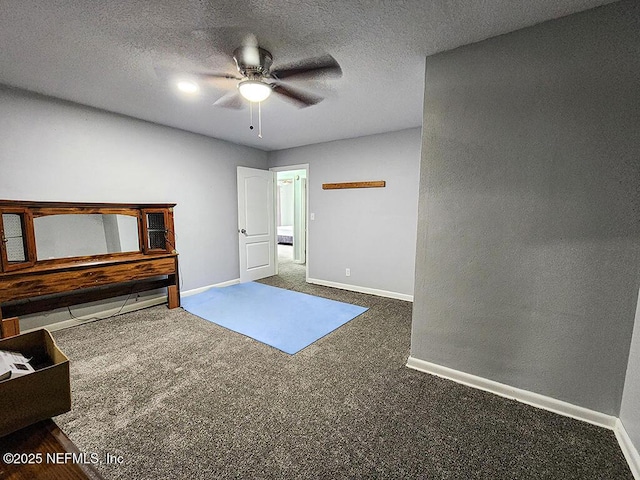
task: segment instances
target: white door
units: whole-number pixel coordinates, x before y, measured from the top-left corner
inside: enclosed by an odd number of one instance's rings
[[[274,187],[274,172],[242,167],[237,167],[238,205],[238,227],[239,247],[240,281],[246,282],[276,275],[275,252]]]

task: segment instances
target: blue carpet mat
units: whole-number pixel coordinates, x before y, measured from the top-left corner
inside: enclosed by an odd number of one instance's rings
[[[218,288],[213,288],[199,294],[182,298],[181,305],[185,310],[202,318],[267,344],[289,354],[294,354],[367,310],[367,308],[253,282]]]

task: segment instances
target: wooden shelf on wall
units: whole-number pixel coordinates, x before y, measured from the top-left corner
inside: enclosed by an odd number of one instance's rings
[[[363,182],[353,182],[331,183],[327,183],[321,185],[324,190],[338,189],[361,188],[377,188],[386,186],[386,181],[365,181]]]

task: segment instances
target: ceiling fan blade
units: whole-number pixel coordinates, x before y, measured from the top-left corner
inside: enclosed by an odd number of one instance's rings
[[[300,108],[303,108],[314,105],[322,101],[323,97],[304,92],[279,83],[273,83],[272,88],[273,92],[282,95],[283,98],[290,101]]]
[[[242,77],[236,75],[225,73],[192,73],[191,75],[195,76],[195,77],[205,81],[212,80],[214,81],[219,80],[235,80],[237,81],[242,80]]]
[[[229,92],[217,100],[213,104],[214,106],[219,107],[233,109],[243,109],[246,103],[240,95],[236,92]]]
[[[207,81],[210,80],[214,81],[221,80],[242,80],[242,77],[234,74],[222,72],[197,72],[180,69],[173,67],[159,65],[155,65],[154,68],[157,78],[164,82],[175,81],[181,79],[189,80],[187,79]]]
[[[295,77],[304,78],[309,78],[317,76],[329,76],[340,77],[342,74],[342,70],[339,64],[332,56],[327,54],[323,56],[315,58],[303,60],[297,63],[275,69],[270,72],[271,76],[277,79],[282,79]]]

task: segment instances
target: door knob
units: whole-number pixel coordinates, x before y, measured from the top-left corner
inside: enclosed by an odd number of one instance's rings
[[[245,230],[244,228],[240,230],[240,234],[241,233],[245,235],[247,234],[246,229]]]

